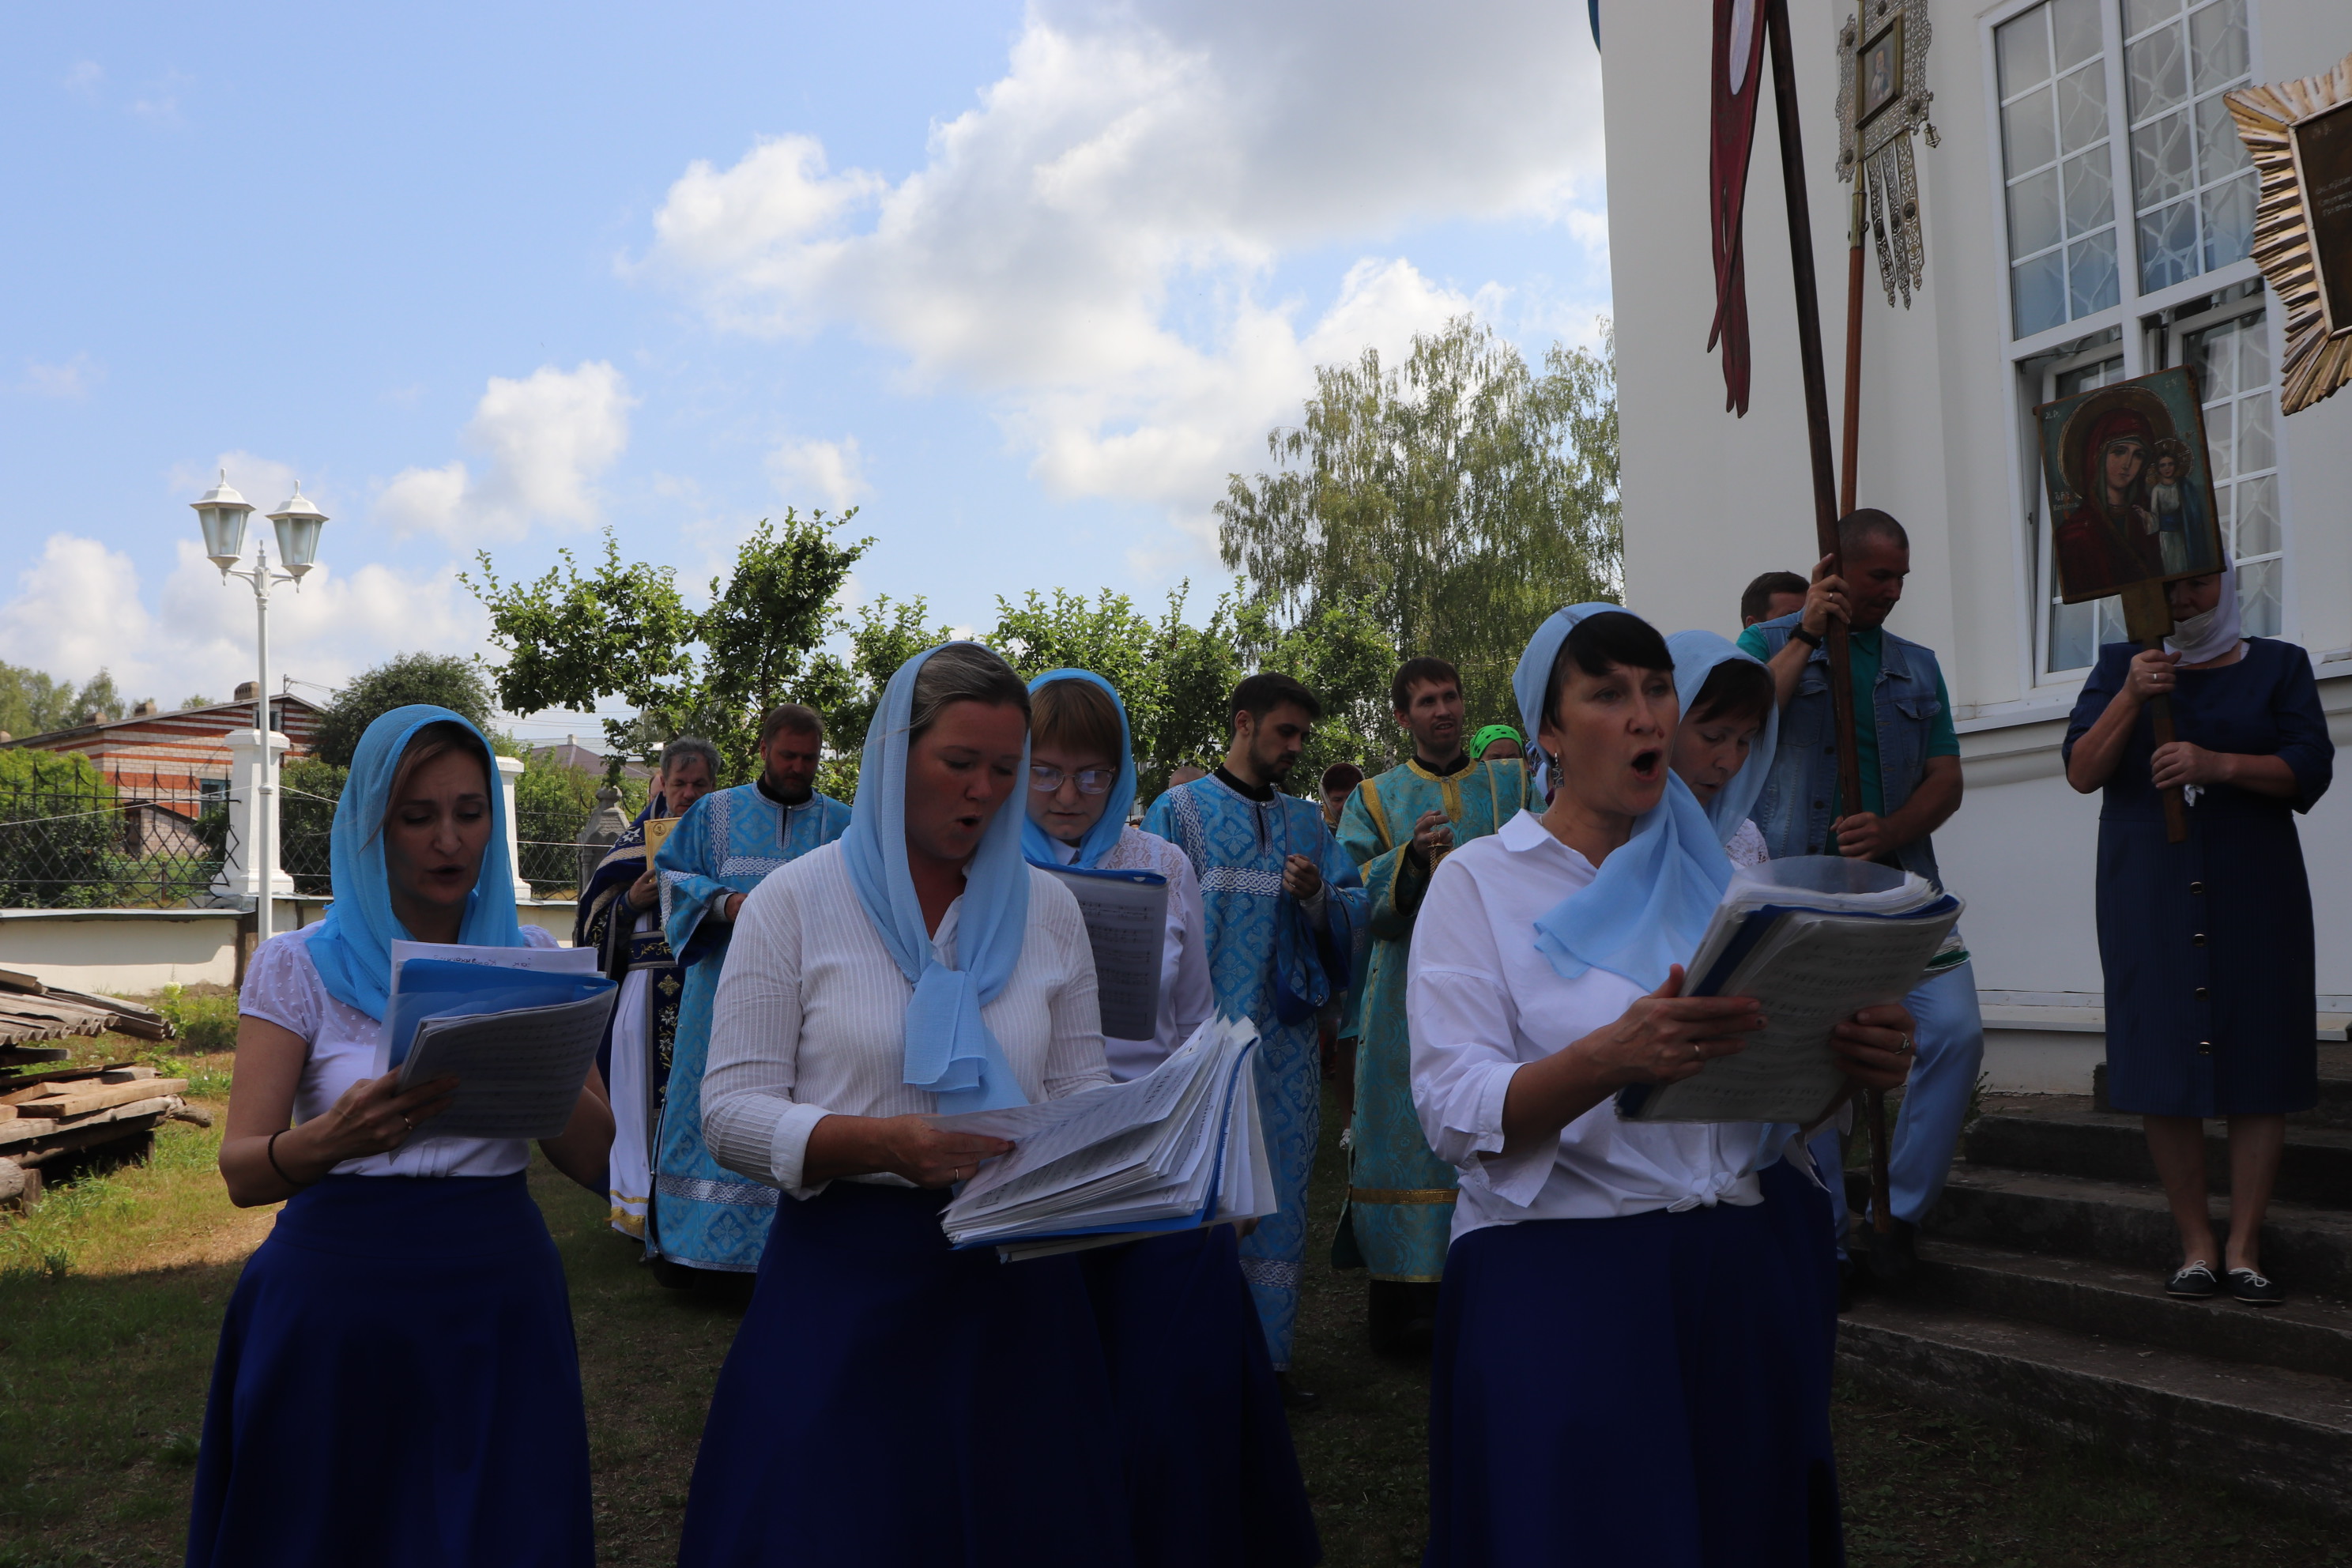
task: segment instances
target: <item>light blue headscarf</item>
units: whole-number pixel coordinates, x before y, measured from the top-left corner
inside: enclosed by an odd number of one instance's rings
[[[1080,668],[1069,668],[1050,670],[1034,678],[1027,687],[1033,697],[1045,685],[1060,680],[1077,679],[1097,686],[1108,695],[1118,713],[1120,728],[1118,777],[1108,796],[1102,815],[1080,841],[1075,865],[1090,869],[1119,841],[1137,793],[1137,771],[1133,763],[1131,732],[1124,703],[1115,687],[1097,673]],[[1041,866],[1063,865],[1055,852],[1058,842],[1027,814],[1024,799],[1022,844],[1026,859]]]
[[[959,968],[946,968],[936,956],[910,875],[905,828],[905,793],[915,686],[920,668],[940,647],[909,658],[890,679],[867,732],[851,822],[841,841],[845,863],[866,915],[914,991],[905,1016],[904,1082],[933,1092],[940,1112],[955,1113],[1028,1103],[995,1037],[983,1022],[981,1009],[1002,991],[1019,962],[1024,936],[1032,873],[1021,851],[1028,756],[1025,740],[1013,797],[1000,805],[968,867],[954,943]]]
[[[394,775],[411,739],[425,726],[437,722],[458,723],[480,744],[490,805],[490,835],[475,887],[467,895],[457,942],[467,945],[524,946],[515,906],[502,796],[490,745],[472,723],[456,711],[431,705],[410,705],[388,711],[371,722],[357,748],[331,828],[331,864],[333,898],[324,919],[307,937],[308,951],[327,991],[339,1001],[381,1021],[389,1003],[392,941],[414,939],[392,909],[382,831]]]
[[[1720,842],[1695,796],[1669,770],[1661,805],[1636,819],[1630,839],[1605,858],[1591,883],[1535,921],[1535,944],[1559,976],[1572,980],[1596,968],[1619,974],[1649,990],[1665,981],[1671,965],[1686,962],[1695,952],[1732,873]],[[1622,605],[1597,602],[1559,610],[1538,627],[1515,670],[1513,688],[1529,736],[1541,735],[1546,687],[1564,640],[1578,624],[1595,614],[1626,613]]]
[[[1777,746],[1778,708],[1771,705],[1745,763],[1712,801],[1703,807],[1721,843],[1727,844],[1748,816],[1766,783]],[[1762,667],[1762,663],[1716,632],[1696,629],[1675,633],[1665,640],[1675,661],[1675,683],[1683,714],[1687,718],[1711,673],[1723,663],[1744,661]]]

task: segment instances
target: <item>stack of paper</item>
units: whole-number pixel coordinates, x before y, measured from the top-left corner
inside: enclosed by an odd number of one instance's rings
[[[378,1071],[399,1068],[404,1088],[446,1076],[459,1080],[451,1103],[428,1124],[429,1135],[541,1140],[562,1134],[595,1058],[618,988],[596,970],[593,949],[488,948],[398,942],[393,944],[393,984],[378,1047]]]
[[[994,1245],[1011,1260],[1272,1214],[1277,1205],[1252,1079],[1257,1032],[1247,1020],[1212,1019],[1146,1078],[1038,1104],[940,1118],[940,1126],[1011,1140],[1014,1150],[985,1163],[942,1213],[942,1226],[956,1247]]]
[[[1812,1124],[1834,1105],[1848,1083],[1829,1041],[1835,1025],[1864,1007],[1898,1002],[1916,984],[1950,938],[1964,906],[1918,876],[1867,862],[1835,857],[1802,857],[1773,861],[1736,873],[1687,971],[1686,994],[1755,997],[1767,1021],[1738,1053],[1712,1059],[1698,1073],[1674,1084],[1633,1086],[1617,1096],[1619,1116],[1633,1121],[1753,1121]]]

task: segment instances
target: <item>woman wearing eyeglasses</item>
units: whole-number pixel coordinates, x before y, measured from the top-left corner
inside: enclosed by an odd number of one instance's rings
[[[1244,1562],[1267,1568],[1315,1563],[1320,1553],[1265,1340],[1240,1265],[1234,1229],[1223,1225],[1082,1253],[1113,1384],[1138,1568]],[[1113,687],[1092,671],[1056,668],[1031,681],[1032,731],[1024,851],[1034,865],[1155,872],[1169,883],[1157,1026],[1150,1039],[1103,1038],[1111,1072],[1124,1081],[1149,1073],[1214,1012],[1198,882],[1189,858],[1171,842],[1127,824],[1137,789],[1127,713]]]

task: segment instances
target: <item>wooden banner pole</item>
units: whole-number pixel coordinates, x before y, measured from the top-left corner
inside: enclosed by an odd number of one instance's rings
[[[2127,637],[2147,648],[2160,650],[2167,636],[2174,629],[2174,621],[2162,582],[2143,582],[2123,589],[2121,595]],[[2182,843],[2188,837],[2185,799],[2178,786],[2160,791],[2168,843]],[[2168,697],[2158,695],[2147,703],[2155,743],[2158,749],[2177,740]]]
[[[1798,334],[1805,397],[1818,547],[1837,574],[1843,574],[1837,526],[1841,512],[1834,475],[1815,267],[1788,0],[1767,0],[1767,30],[1774,78],[1777,130],[1790,234]],[[1841,806],[1849,814],[1863,808],[1856,741],[1847,626],[1833,619],[1828,628],[1827,649]],[[1884,1095],[1874,1090],[1867,1099],[1874,1140],[1872,1181],[1874,1228],[1882,1235],[1892,1231]],[[1858,406],[1859,286],[1849,289],[1847,465],[1853,474]],[[1849,283],[1859,278],[1859,247],[1849,256]]]

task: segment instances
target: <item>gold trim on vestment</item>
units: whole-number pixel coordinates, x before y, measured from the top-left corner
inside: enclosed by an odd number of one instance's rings
[[[1355,794],[1362,799],[1367,814],[1385,847],[1393,847],[1393,839],[1387,824],[1371,779],[1366,779],[1360,782]]]
[[[1457,1201],[1459,1189],[1367,1189],[1349,1186],[1347,1202],[1392,1205],[1452,1204]]]

